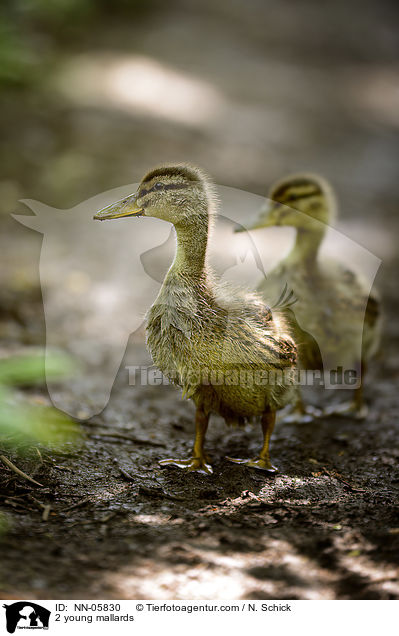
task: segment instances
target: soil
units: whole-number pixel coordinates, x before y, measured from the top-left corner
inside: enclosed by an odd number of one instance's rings
[[[158,466],[158,460],[171,455],[186,456],[191,448],[193,429],[193,408],[170,386],[127,387],[122,370],[105,412],[82,424],[85,437],[78,449],[59,454],[41,449],[41,460],[35,450],[25,458],[10,456],[14,463],[42,484],[42,488],[31,485],[3,466],[0,485],[1,508],[11,522],[10,530],[1,537],[2,567],[0,586],[2,598],[115,598],[378,599],[396,598],[398,593],[398,558],[399,550],[397,413],[399,407],[396,391],[388,378],[392,360],[390,356],[369,381],[367,393],[370,409],[365,422],[345,417],[322,418],[309,424],[279,424],[273,437],[272,456],[279,469],[278,476],[270,478],[259,471],[229,463],[224,457],[255,454],[260,442],[260,431],[228,429],[216,416],[209,429],[208,449],[213,461],[214,475],[208,476]],[[44,506],[51,506],[47,520],[43,520]],[[36,388],[30,397],[41,397]]]
[[[271,444],[272,457],[280,472],[274,477],[228,462],[225,457],[257,452],[261,437],[258,429],[230,430],[215,416],[208,431],[208,451],[215,471],[211,477],[158,466],[159,458],[188,455],[193,435],[193,406],[170,386],[128,387],[123,362],[106,410],[81,425],[84,436],[78,448],[57,453],[41,447],[23,456],[7,455],[19,467],[43,485],[30,484],[0,464],[0,509],[10,523],[1,537],[0,597],[5,598],[56,599],[81,598],[104,599],[393,599],[399,596],[398,422],[399,400],[397,391],[399,342],[396,254],[379,252],[384,261],[376,282],[383,296],[385,318],[382,348],[366,379],[367,418],[331,417],[304,424],[278,423]],[[259,25],[256,29],[243,3],[234,3],[234,11],[193,8],[184,13],[176,2],[161,19],[141,18],[136,39],[139,53],[156,57],[216,84],[236,109],[273,102],[264,85],[252,80],[248,69],[262,66],[277,71],[273,108],[280,111],[282,128],[291,123],[290,132],[273,141],[262,137],[256,110],[245,110],[249,138],[243,142],[238,128],[225,126],[218,136],[214,130],[191,130],[140,116],[92,109],[87,104],[67,105],[42,93],[29,100],[27,110],[16,97],[10,97],[1,126],[17,125],[14,156],[27,138],[24,159],[9,163],[7,179],[15,180],[20,190],[62,206],[128,181],[170,154],[205,165],[219,182],[265,194],[265,183],[289,169],[315,168],[335,180],[341,195],[355,205],[345,207],[355,237],[369,227],[366,244],[373,252],[373,239],[397,232],[397,184],[391,166],[396,165],[394,115],[383,102],[384,95],[355,114],[355,95],[346,89],[363,65],[366,79],[380,68],[390,69],[393,56],[388,44],[389,16],[358,15],[363,36],[374,32],[376,18],[385,28],[385,47],[365,48],[369,37],[350,40],[354,16],[344,17],[340,2],[336,25],[343,45],[337,46],[332,31],[324,42],[312,39],[324,14],[319,4],[309,2],[314,28],[295,49],[296,32],[277,7],[270,18],[279,27],[266,29],[272,38],[266,45]],[[13,251],[2,274],[1,315],[2,350],[6,352],[45,344],[45,335],[37,266],[41,238],[4,217],[0,222]],[[111,24],[97,40],[127,49],[130,39],[122,24]],[[93,166],[81,175],[74,174],[74,153],[83,154],[91,147]],[[183,49],[193,35],[191,57],[180,56],[177,17],[184,22]],[[38,402],[48,400],[45,389],[26,387],[20,394]],[[42,135],[42,162],[32,159],[35,135]],[[72,172],[64,182],[53,174],[63,164]],[[284,65],[297,64],[303,75],[286,76]],[[289,36],[293,51],[302,51],[294,63],[283,39]],[[125,139],[131,133],[140,152],[134,154]],[[302,15],[299,9],[288,9],[295,25]],[[316,97],[309,100],[306,86],[317,85]],[[235,63],[234,72],[224,53],[230,49]],[[294,107],[284,92],[290,85],[293,90]],[[94,142],[102,129],[102,149]],[[86,49],[95,48],[89,37]],[[199,47],[207,40],[209,51]],[[323,52],[314,61],[314,50]],[[168,36],[175,43],[168,49]]]

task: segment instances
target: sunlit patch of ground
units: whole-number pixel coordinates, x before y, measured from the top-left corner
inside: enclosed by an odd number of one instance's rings
[[[220,554],[218,550],[219,543],[210,538],[200,543],[190,544],[170,544],[161,550],[156,561],[147,559],[131,567],[127,565],[120,571],[107,576],[106,581],[114,590],[115,597],[125,598],[194,599],[226,599],[250,598],[256,588],[257,598],[285,598],[288,579],[290,593],[293,597],[326,599],[333,598],[329,585],[335,579],[327,570],[321,574],[319,568],[314,568],[310,559],[296,553],[292,546],[283,540],[272,539],[268,541],[268,548],[263,551],[250,554],[232,551],[227,554]],[[276,571],[270,566],[277,561],[279,565]]]

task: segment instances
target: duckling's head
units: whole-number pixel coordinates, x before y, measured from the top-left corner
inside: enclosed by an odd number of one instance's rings
[[[335,203],[331,188],[323,178],[316,175],[296,174],[285,178],[275,183],[271,188],[268,195],[268,199],[261,209],[257,221],[248,229],[253,229],[274,226],[289,226],[301,229],[315,229],[320,226],[320,222],[326,225],[330,222],[335,211]]]
[[[137,216],[155,217],[172,223],[176,226],[190,225],[194,222],[208,224],[208,217],[213,211],[213,205],[215,198],[209,178],[197,167],[185,164],[173,164],[156,167],[152,170],[142,179],[136,192],[98,212],[93,218],[100,220]]]

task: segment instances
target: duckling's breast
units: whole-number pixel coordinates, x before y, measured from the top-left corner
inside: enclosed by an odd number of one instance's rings
[[[197,406],[201,406],[207,411],[222,414],[233,413],[237,416],[246,418],[262,414],[267,408],[278,409],[292,401],[294,390],[293,376],[292,347],[288,347],[290,354],[278,349],[274,338],[270,337],[269,347],[267,346],[268,338],[263,335],[257,341],[252,332],[250,342],[247,333],[238,334],[242,324],[230,325],[230,329],[222,329],[216,324],[208,325],[205,320],[202,328],[184,332],[171,324],[162,324],[162,317],[155,312],[149,314],[147,329],[147,344],[155,365],[173,382],[183,388],[184,396],[193,399]]]

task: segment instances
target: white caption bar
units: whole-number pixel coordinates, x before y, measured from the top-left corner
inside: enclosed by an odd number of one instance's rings
[[[249,600],[223,601],[201,600],[197,601],[163,600],[96,601],[78,600],[53,601],[55,600],[0,600],[0,634],[12,634],[28,636],[35,630],[37,636],[42,632],[46,634],[109,634],[111,629],[113,635],[135,634],[139,636],[147,634],[149,630],[173,631],[174,635],[204,636],[204,628],[212,631],[221,630],[260,630],[282,636],[296,634],[335,636],[339,634],[358,633],[364,636],[374,636],[386,628],[388,634],[397,621],[398,601],[259,601]]]

